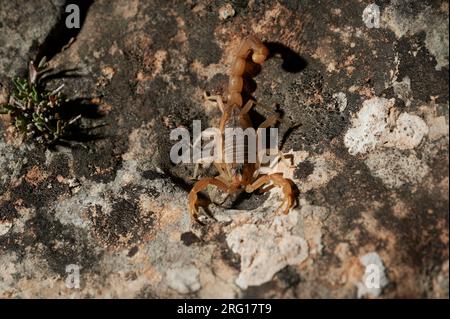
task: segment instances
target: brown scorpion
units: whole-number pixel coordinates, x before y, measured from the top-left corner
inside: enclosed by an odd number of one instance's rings
[[[197,213],[200,202],[198,198],[198,193],[202,191],[209,185],[214,185],[226,193],[231,194],[241,191],[252,192],[271,182],[273,185],[281,188],[284,194],[284,200],[279,209],[285,206],[283,213],[286,215],[294,204],[294,194],[290,180],[286,179],[279,173],[264,175],[260,175],[259,171],[260,163],[251,163],[247,161],[243,163],[234,162],[230,163],[215,161],[214,164],[220,175],[210,178],[203,178],[196,182],[188,196],[189,210],[193,219],[198,221],[198,217]],[[209,96],[208,99],[215,101],[218,105],[222,112],[219,128],[222,137],[226,128],[237,127],[244,129],[254,127],[248,113],[255,102],[250,99],[244,106],[242,97],[243,83],[243,77],[246,67],[246,61],[250,54],[253,62],[260,65],[264,62],[269,54],[269,50],[260,40],[253,36],[248,36],[241,43],[236,53],[231,67],[228,90],[228,96],[225,103],[220,96]],[[267,128],[274,125],[279,119],[277,115],[271,115],[258,128]],[[226,152],[228,145],[223,145],[222,152]]]

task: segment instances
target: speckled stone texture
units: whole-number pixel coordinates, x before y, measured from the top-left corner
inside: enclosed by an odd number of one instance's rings
[[[64,92],[80,102],[80,110],[88,104],[96,105],[98,112],[83,117],[82,126],[90,129],[91,136],[51,150],[18,141],[8,126],[8,117],[0,117],[0,298],[87,298],[230,298],[253,297],[282,298],[449,298],[448,211],[449,74],[448,69],[448,1],[376,1],[380,14],[379,25],[370,24],[367,17],[369,1],[192,1],[99,0],[83,7],[86,12],[81,30],[65,34],[63,1],[13,1],[0,2],[0,101],[9,94],[11,76],[24,75],[27,60],[44,54],[52,56],[49,64],[60,73],[47,84],[53,87],[65,83]],[[294,167],[281,163],[272,170],[281,172],[297,186],[299,205],[286,215],[275,214],[283,196],[278,189],[239,197],[236,201],[208,207],[215,218],[205,219],[205,226],[191,222],[187,207],[187,195],[192,185],[193,165],[175,165],[170,162],[170,129],[180,127],[192,128],[192,120],[201,120],[204,127],[217,124],[220,114],[218,107],[204,100],[204,93],[225,95],[232,52],[246,34],[254,34],[265,42],[272,54],[249,84],[254,99],[283,116],[279,126],[280,148],[291,155]],[[67,284],[73,264],[80,267],[80,288]],[[257,125],[269,114],[267,108],[256,106],[251,115]],[[379,287],[366,284],[375,266]],[[202,168],[200,176],[214,176],[214,169]],[[76,40],[63,49],[72,36]]]

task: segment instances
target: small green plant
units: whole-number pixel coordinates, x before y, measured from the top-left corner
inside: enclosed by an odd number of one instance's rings
[[[22,136],[25,139],[32,140],[40,144],[51,145],[55,143],[65,135],[67,127],[75,122],[80,116],[67,120],[63,119],[62,114],[64,107],[68,100],[61,92],[63,85],[54,90],[49,91],[44,86],[39,84],[39,76],[46,71],[42,69],[47,65],[44,58],[36,68],[31,60],[28,70],[28,79],[18,77],[13,80],[14,90],[7,104],[0,105],[0,114],[9,114],[11,118],[11,122]]]

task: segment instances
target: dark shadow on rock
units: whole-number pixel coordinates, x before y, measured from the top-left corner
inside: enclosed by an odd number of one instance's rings
[[[73,147],[78,144],[83,146],[81,143],[99,140],[109,137],[111,137],[104,134],[93,133],[94,130],[104,127],[107,124],[101,124],[84,128],[81,124],[81,119],[100,119],[104,117],[104,115],[100,110],[98,105],[91,102],[92,98],[78,98],[69,100],[63,105],[59,114],[61,119],[66,123],[71,123],[65,128],[64,135],[53,144],[48,147],[53,150],[56,145],[62,145],[70,147]]]
[[[92,98],[75,98],[67,101],[64,107],[64,114],[61,114],[62,117],[66,117],[66,119],[75,117],[76,116],[81,115],[82,118],[95,119],[99,119],[104,117],[104,114],[100,110],[99,105],[91,102]]]
[[[280,145],[280,149],[282,150],[285,144],[293,132],[302,126],[302,124],[296,124],[296,125],[289,127],[283,136]]]
[[[67,0],[63,6],[64,10],[60,16],[59,20],[50,32],[40,47],[39,47],[37,55],[35,60],[40,62],[43,57],[46,57],[49,61],[57,54],[62,51],[65,46],[69,44],[72,38],[76,38],[81,29],[83,25],[89,8],[94,1],[92,0]],[[66,18],[71,13],[66,13],[65,8],[70,4],[74,4],[78,5],[80,12],[80,28],[67,28],[66,23]]]
[[[73,68],[71,69],[66,69],[54,72],[53,73],[53,69],[47,69],[43,72],[42,72],[39,80],[41,84],[43,84],[50,81],[58,79],[69,78],[79,78],[83,76],[82,74],[76,72],[80,70],[79,68]]]
[[[282,66],[283,70],[292,73],[297,73],[305,69],[307,65],[307,61],[298,54],[288,47],[280,43],[276,42],[264,42],[270,52],[268,58],[269,59],[275,56],[281,56],[283,61]]]
[[[263,42],[269,50],[269,56],[266,58],[269,59],[280,56],[282,60],[281,68],[285,71],[291,73],[298,73],[305,69],[307,65],[307,61],[298,54],[288,47],[278,42]],[[251,94],[256,90],[256,82],[252,79],[261,72],[261,66],[252,62],[251,57],[249,56],[244,76],[244,89],[242,93],[244,103],[250,99],[256,100]],[[265,119],[260,113],[256,111],[258,102],[256,102],[256,107],[251,110],[250,115],[252,119],[255,119],[253,124],[255,128]],[[278,113],[282,119],[284,112],[277,106],[273,109],[274,113]]]

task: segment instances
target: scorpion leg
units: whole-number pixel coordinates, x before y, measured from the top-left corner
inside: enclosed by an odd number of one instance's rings
[[[208,96],[205,91],[204,96],[205,100],[217,103],[218,106],[222,113],[224,112],[224,105],[222,97],[219,95],[210,95]]]
[[[240,112],[240,116],[241,115],[247,114],[250,110],[255,104],[256,103],[252,100],[248,100],[241,110]]]
[[[281,160],[286,166],[290,167],[292,166],[291,162],[289,162],[287,158],[281,151],[276,148],[276,149],[265,149],[267,154],[267,150],[269,150],[270,155],[271,153],[272,155],[274,151],[277,155],[270,164],[269,167],[273,167],[278,160]],[[259,127],[260,128],[267,128],[274,125],[278,122],[280,121],[280,119],[279,115],[275,114],[268,117]],[[293,156],[290,157],[293,159]]]
[[[294,203],[294,193],[291,184],[289,180],[284,178],[281,173],[275,173],[277,174],[264,175],[259,178],[251,184],[246,186],[246,192],[250,193],[270,182],[271,182],[276,186],[280,187],[283,191],[285,197],[282,203],[278,209],[279,210],[282,206],[286,204],[286,206],[282,213],[287,214]]]
[[[271,115],[262,123],[261,124],[258,128],[267,128],[276,124],[280,119],[281,118],[277,115]]]
[[[188,197],[189,209],[190,213],[192,217],[195,221],[198,221],[198,214],[197,216],[198,210],[197,211],[198,202],[198,196],[197,194],[203,190],[209,185],[211,184],[216,186],[223,190],[223,191],[228,192],[229,189],[227,185],[221,181],[215,178],[204,178],[196,182],[194,186],[190,192]]]

